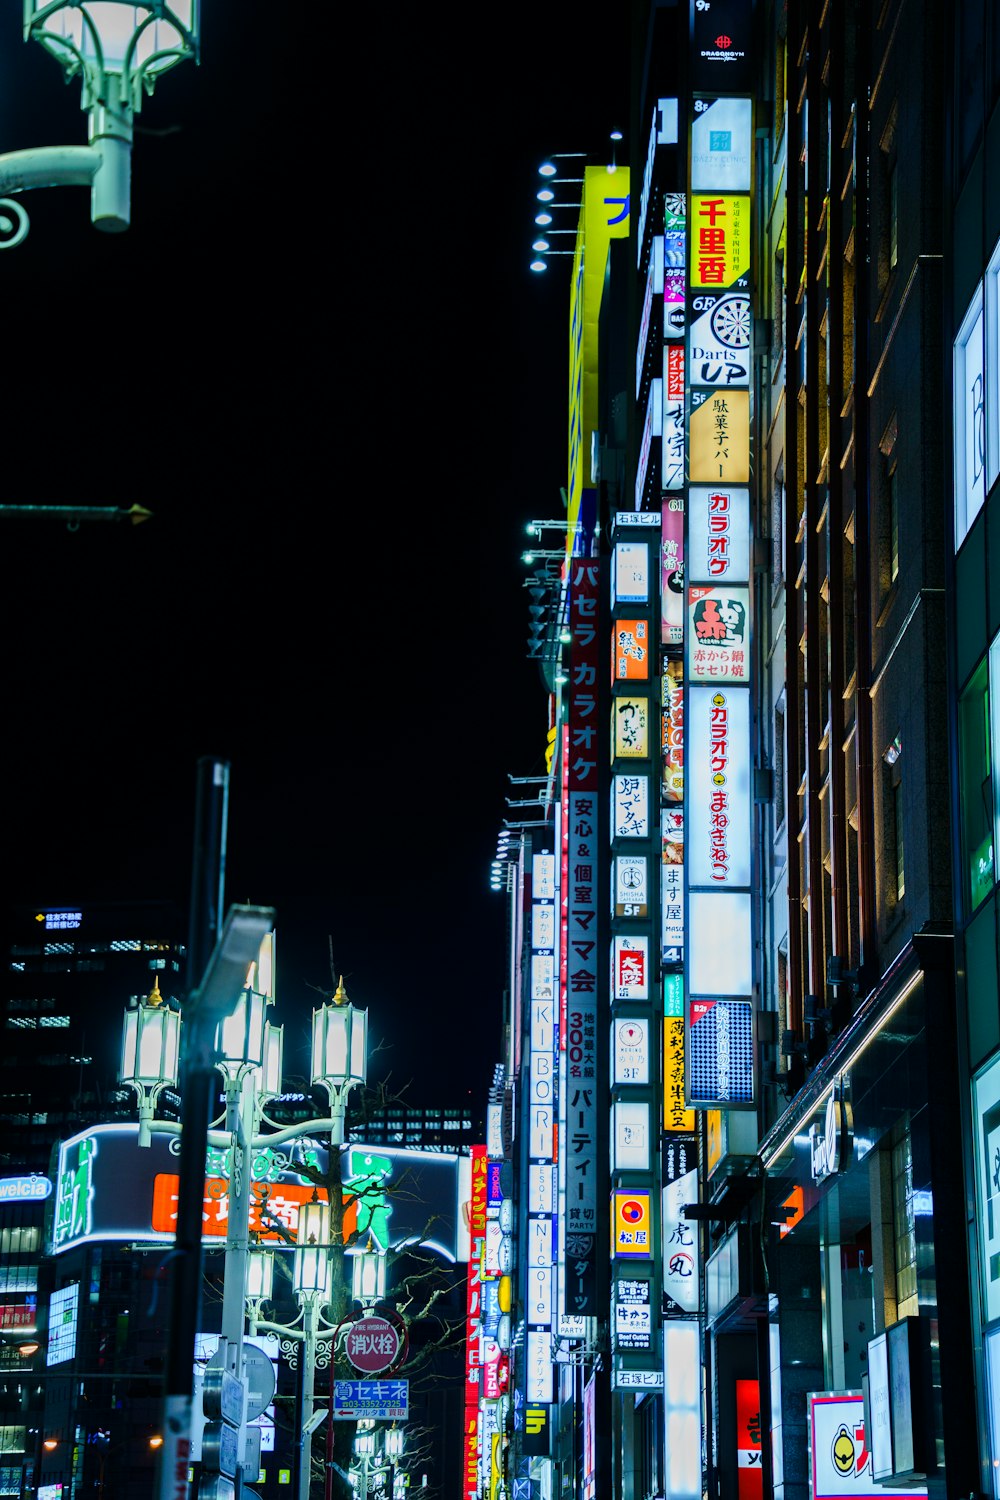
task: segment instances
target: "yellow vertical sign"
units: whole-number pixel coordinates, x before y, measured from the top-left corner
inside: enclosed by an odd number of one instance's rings
[[[710,392],[702,402],[692,407],[689,428],[689,451],[690,479],[692,483],[747,483],[749,479],[749,391],[729,389]]]
[[[696,1118],[694,1110],[685,1106],[685,1080],[684,1017],[667,1016],[664,1020],[664,1094],[663,1127],[666,1132],[694,1134],[696,1130]]]

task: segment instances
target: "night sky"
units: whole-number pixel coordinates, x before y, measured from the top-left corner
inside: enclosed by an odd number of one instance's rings
[[[84,188],[27,194],[32,229],[24,246],[2,255],[2,501],[148,506],[155,518],[141,527],[3,523],[3,856],[6,901],[54,904],[189,897],[196,759],[209,752],[232,760],[227,900],[274,905],[278,912],[278,1013],[286,1025],[286,1070],[304,1070],[308,1011],[330,987],[328,938],[353,1000],[369,1007],[372,1034],[389,1045],[380,1065],[420,1103],[482,1102],[501,1043],[505,919],[488,874],[513,775],[544,771],[545,701],[535,666],[526,660],[527,601],[520,558],[527,519],[558,515],[565,473],[568,259],[540,278],[528,273],[538,163],[552,151],[603,151],[613,126],[627,131],[627,11],[564,3],[483,11],[370,7],[367,23],[323,20],[327,8],[205,2],[202,64],[167,73],[137,119],[131,231],[115,238],[92,229]],[[55,62],[20,40],[19,9],[0,20],[0,150],[86,141],[77,83],[64,88]],[[124,996],[107,997],[115,1025]]]

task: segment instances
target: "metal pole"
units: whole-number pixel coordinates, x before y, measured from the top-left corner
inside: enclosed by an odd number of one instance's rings
[[[304,1339],[300,1373],[301,1377],[301,1401],[296,1403],[299,1407],[299,1439],[300,1447],[298,1500],[309,1500],[311,1475],[311,1447],[312,1443],[311,1420],[313,1412],[318,1320],[318,1297],[311,1293],[303,1305]]]
[[[181,1070],[183,1128],[181,1132],[176,1236],[171,1264],[171,1313],[165,1366],[163,1436],[157,1491],[159,1500],[187,1500],[194,1379],[194,1354],[201,1304],[203,1206],[206,1146],[215,1088],[214,1022],[196,1013],[185,1026]],[[198,987],[219,937],[223,899],[229,775],[229,763],[204,756],[198,762],[188,953],[187,990],[189,995]]]

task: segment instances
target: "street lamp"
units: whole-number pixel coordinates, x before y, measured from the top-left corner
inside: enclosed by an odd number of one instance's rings
[[[91,219],[96,227],[111,233],[127,229],[130,219],[130,176],[134,116],[162,73],[187,58],[199,59],[200,0],[81,0],[24,0],[24,40],[35,39],[59,62],[66,80],[81,79],[81,104],[88,117],[88,146],[36,147],[0,155],[0,193],[18,193],[37,187],[72,185],[91,186]],[[28,216],[19,203],[0,197],[0,249],[20,244],[29,230]]]
[[[157,977],[148,998],[125,1011],[119,1079],[121,1083],[134,1089],[138,1097],[140,1128],[139,1146],[148,1147],[151,1141],[150,1126],[159,1094],[166,1086],[176,1086],[178,1075],[180,1023],[180,1014],[166,1004],[159,990]]]
[[[386,1285],[386,1254],[375,1246],[370,1234],[368,1244],[364,1249],[351,1251],[352,1265],[352,1293],[355,1300],[366,1306],[384,1300]]]
[[[367,1075],[367,1011],[355,1008],[349,1000],[341,977],[331,1002],[312,1012],[312,1085],[325,1087],[329,1096],[332,1116],[339,1128],[330,1133],[334,1145],[343,1145],[343,1128],[348,1092],[357,1083],[365,1084]]]

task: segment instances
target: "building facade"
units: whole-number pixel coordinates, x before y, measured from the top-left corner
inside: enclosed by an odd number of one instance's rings
[[[490,1149],[508,1164],[515,1210],[512,1388],[504,1470],[480,1464],[480,1493],[612,1495],[621,1500],[996,1493],[1000,1436],[1000,1232],[994,1232],[1000,1039],[995,881],[1000,601],[990,527],[1000,461],[1000,233],[997,8],[712,2],[636,6],[629,235],[609,243],[595,234],[592,184],[609,219],[613,190],[588,166],[570,294],[571,321],[566,556],[542,600],[551,626],[541,655],[551,756],[535,819],[510,824],[503,844],[511,946],[502,1119]]]

